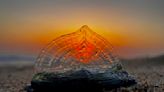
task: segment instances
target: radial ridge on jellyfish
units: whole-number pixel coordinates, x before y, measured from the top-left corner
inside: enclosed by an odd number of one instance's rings
[[[45,71],[52,72],[62,72],[84,68],[89,70],[92,69],[106,69],[112,67],[112,65],[117,63],[119,62],[116,55],[114,54],[113,47],[108,41],[98,34],[90,29],[87,25],[84,25],[78,30],[74,32],[69,34],[63,35],[55,39],[48,44],[41,52],[37,59],[35,66],[37,72],[41,72]]]

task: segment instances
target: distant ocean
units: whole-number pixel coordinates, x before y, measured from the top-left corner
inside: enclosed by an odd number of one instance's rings
[[[0,62],[10,62],[19,61],[23,61],[34,62],[36,59],[36,57],[28,55],[0,55]]]

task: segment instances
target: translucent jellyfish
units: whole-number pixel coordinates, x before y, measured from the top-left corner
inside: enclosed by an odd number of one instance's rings
[[[114,53],[112,45],[105,39],[101,36],[95,32],[92,31],[88,26],[84,25],[78,30],[74,32],[69,34],[63,35],[55,39],[48,44],[41,52],[37,59],[35,67],[37,72],[63,72],[77,70],[81,69],[94,70],[103,70],[111,68],[113,65],[118,63],[118,60],[115,54]]]

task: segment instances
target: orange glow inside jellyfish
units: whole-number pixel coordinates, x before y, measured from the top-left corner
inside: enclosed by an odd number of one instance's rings
[[[78,61],[82,62],[83,63],[90,63],[88,62],[92,60],[90,60],[94,54],[95,51],[94,50],[96,49],[94,45],[88,42],[84,41],[83,43],[78,46],[74,48],[75,52],[75,58],[79,60]]]

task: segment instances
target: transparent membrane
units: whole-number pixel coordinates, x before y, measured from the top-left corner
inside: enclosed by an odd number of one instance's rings
[[[43,49],[38,57],[36,62],[35,67],[36,72],[52,72],[56,73],[61,72],[73,71],[81,69],[86,69],[90,71],[102,71],[110,68],[114,65],[118,63],[118,59],[117,58],[114,54],[112,45],[105,39],[98,34],[92,31],[88,26],[85,25],[75,32],[69,34],[63,35],[57,38],[52,41]]]

